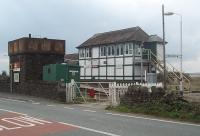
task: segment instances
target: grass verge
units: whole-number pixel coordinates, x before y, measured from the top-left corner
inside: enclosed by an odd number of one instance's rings
[[[196,114],[196,113],[192,111],[188,112],[187,110],[187,112],[183,110],[173,110],[172,107],[167,106],[169,105],[158,104],[160,103],[156,104],[155,103],[153,104],[141,104],[132,106],[122,105],[115,107],[108,106],[106,109],[106,110],[110,110],[119,112],[128,113],[135,113],[139,114],[152,115],[158,117],[166,118],[170,119],[174,119],[182,121],[186,121],[196,123],[200,123],[200,114]]]

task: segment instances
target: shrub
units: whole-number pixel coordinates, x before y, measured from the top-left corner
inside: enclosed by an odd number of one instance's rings
[[[152,87],[152,92],[148,92],[148,88],[139,86],[132,86],[128,88],[128,92],[125,95],[125,96],[121,98],[121,103],[119,107],[110,107],[107,109],[112,109],[123,112],[127,112],[140,113],[158,116],[170,118],[175,118],[180,120],[184,120],[191,121],[199,123],[200,121],[200,104],[195,103],[191,103],[183,99],[183,97],[178,93],[171,91],[173,92],[165,92],[163,88],[160,88]]]

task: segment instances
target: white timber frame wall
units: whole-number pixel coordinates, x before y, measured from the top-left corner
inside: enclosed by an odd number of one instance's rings
[[[127,43],[113,44],[104,45],[85,47],[79,48],[79,64],[81,68],[81,79],[84,80],[113,80],[118,81],[116,80],[129,81],[138,81],[145,80],[145,72],[150,73],[155,73],[155,69],[150,62],[150,54],[148,50],[144,54],[144,50],[142,53],[142,46],[143,46],[142,42],[125,42]],[[162,45],[160,45],[161,47],[157,46],[159,44],[153,45],[156,46],[157,52],[163,57],[162,52]],[[141,56],[145,56],[145,59],[141,59]]]

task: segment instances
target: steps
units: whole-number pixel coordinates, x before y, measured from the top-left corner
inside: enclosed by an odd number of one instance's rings
[[[190,92],[191,87],[191,83],[190,78],[183,74],[182,75],[183,75],[183,79],[182,80],[181,78],[181,74],[180,71],[170,64],[171,63],[166,62],[166,77],[168,81],[168,86],[174,86],[179,87],[180,83],[181,80],[183,81],[184,92]],[[158,56],[156,55],[152,52],[149,54],[151,54],[150,57],[151,55],[151,60],[152,64],[156,66],[157,70],[159,73],[163,73],[164,69],[164,62],[158,59]]]

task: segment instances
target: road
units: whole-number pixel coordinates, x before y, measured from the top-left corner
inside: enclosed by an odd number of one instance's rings
[[[124,114],[114,113],[100,109],[88,107],[77,105],[69,105],[56,103],[52,102],[28,101],[19,100],[4,98],[0,97],[0,136],[200,136],[200,125],[196,124],[177,122],[170,121],[131,115]]]

